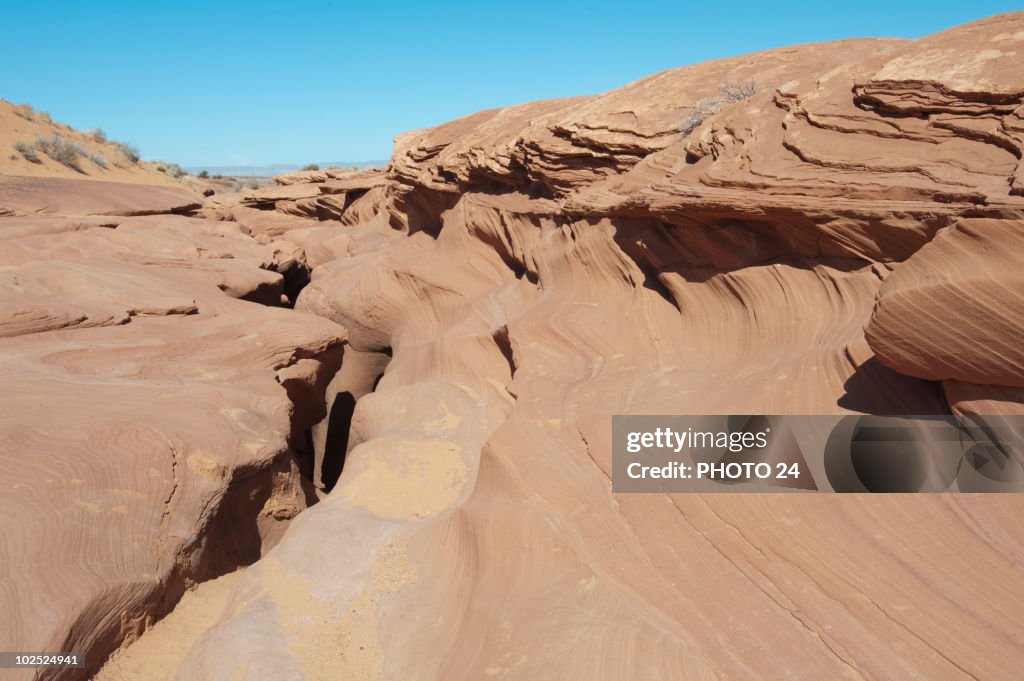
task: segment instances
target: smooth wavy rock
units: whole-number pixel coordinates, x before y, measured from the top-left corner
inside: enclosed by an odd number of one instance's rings
[[[866,332],[868,342],[882,363],[904,374],[944,382],[951,408],[968,413],[1024,413],[1024,347],[1020,341],[1024,336],[1024,220],[965,219],[939,235],[903,264],[884,284]],[[1005,403],[1019,404],[1014,408]]]
[[[379,191],[385,182],[384,172],[376,170],[360,172],[347,170],[329,169],[325,171],[306,171],[276,178],[277,184],[236,194],[214,195],[198,213],[213,219],[236,221],[251,234],[264,237],[278,237],[292,230],[311,228],[324,221],[346,220],[351,225],[358,214],[348,209],[365,195]]]
[[[301,476],[303,435],[324,416],[323,393],[340,360],[346,331],[329,321],[241,299],[277,306],[297,253],[284,242],[261,246],[235,224],[161,215],[110,219],[22,217],[0,219],[0,370],[4,376],[0,429],[0,461],[5,472],[0,511],[9,529],[0,540],[0,637],[11,649],[85,652],[86,670],[39,671],[38,679],[89,679],[109,653],[171,609],[186,588],[255,560],[280,537],[282,527],[315,497]],[[152,188],[145,187],[137,199],[145,204]]]
[[[55,177],[25,177],[0,175],[0,204],[15,215],[38,214],[70,215],[74,216],[103,215],[128,216],[174,213],[183,214],[200,207],[202,203],[201,197],[189,188],[177,186],[144,185],[121,182],[89,181]]]
[[[1019,602],[1024,601],[1022,503],[1018,495],[611,494],[610,416],[617,413],[744,414],[938,414],[1019,407],[1019,293],[1014,270],[1024,200],[1017,195],[1024,13],[993,18],[917,41],[867,40],[789,48],[668,71],[607,94],[491,110],[399,137],[386,178],[338,208],[341,216],[288,231],[315,263],[295,309],[345,326],[356,367],[342,370],[329,392],[331,417],[317,426],[317,484],[330,493],[296,520],[273,550],[213,594],[223,604],[215,615],[184,603],[168,626],[145,635],[161,664],[127,653],[105,678],[246,681],[358,678],[466,681],[484,679],[686,679],[716,681],[808,679],[1018,681],[1024,658]],[[262,212],[294,218],[301,204],[337,189],[326,174],[286,178],[267,194]],[[723,101],[737,84],[752,87],[735,101]]]

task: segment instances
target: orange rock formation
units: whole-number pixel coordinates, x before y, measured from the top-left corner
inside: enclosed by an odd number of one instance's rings
[[[200,585],[169,617],[116,655],[97,678],[261,681],[267,679],[679,679],[717,681],[808,679],[1017,681],[1024,662],[1021,499],[1014,495],[612,495],[610,415],[620,413],[1024,413],[1022,249],[1024,245],[1024,17],[1023,13],[999,16],[915,41],[865,40],[787,48],[667,71],[602,95],[520,105],[401,135],[386,172],[319,171],[282,176],[275,187],[211,198],[189,216],[140,216],[145,207],[88,208],[89,217],[14,217],[1,219],[0,342],[6,377],[0,451],[9,482],[0,504],[9,524],[0,564],[1,639],[20,649],[85,649],[96,664],[168,611],[186,587],[247,564],[228,578]],[[4,180],[0,206],[52,205],[37,198],[5,202]],[[169,196],[140,199],[174,213]],[[38,678],[88,678],[72,671]],[[319,498],[282,532],[282,523]]]

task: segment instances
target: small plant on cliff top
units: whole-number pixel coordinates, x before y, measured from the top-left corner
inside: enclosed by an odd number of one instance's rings
[[[684,135],[688,134],[698,127],[708,118],[714,115],[725,105],[744,100],[756,94],[763,88],[762,84],[753,80],[737,83],[726,80],[719,87],[719,96],[704,98],[697,102],[680,126],[680,132]]]
[[[319,165],[314,163],[311,163],[301,168],[301,171],[316,171],[320,170]]]
[[[14,112],[17,115],[30,121],[37,121],[43,123],[53,123],[51,116],[46,112],[36,110],[31,106],[27,104],[16,105]]]
[[[13,106],[13,112],[15,115],[27,120],[33,120],[35,115],[34,109],[31,105],[25,104],[21,104]]]

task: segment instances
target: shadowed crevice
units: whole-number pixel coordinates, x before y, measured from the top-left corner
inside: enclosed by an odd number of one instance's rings
[[[324,455],[320,477],[320,482],[325,492],[330,492],[336,484],[344,468],[352,420],[357,402],[356,398],[350,391],[342,391],[336,396],[331,406],[328,417],[326,441],[324,447]]]

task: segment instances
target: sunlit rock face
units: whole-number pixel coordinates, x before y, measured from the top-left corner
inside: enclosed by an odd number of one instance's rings
[[[173,271],[188,290],[213,287],[196,314],[169,314],[177,288],[160,286],[164,316],[129,325],[56,331],[48,319],[73,319],[75,310],[44,310],[16,322],[38,336],[20,346],[61,367],[88,366],[93,356],[44,349],[59,339],[158,325],[224,336],[209,352],[146,348],[190,367],[227,371],[221,353],[274,332],[293,350],[289,364],[239,350],[255,380],[267,380],[266,415],[259,425],[281,435],[282,444],[313,426],[306,479],[324,498],[289,524],[278,543],[230,581],[201,586],[221,604],[214,613],[190,599],[111,663],[100,678],[166,679],[1017,679],[1024,645],[1018,632],[1023,503],[1015,495],[611,494],[611,414],[1024,413],[1021,146],[1024,144],[1024,14],[1003,15],[916,41],[860,40],[776,50],[667,71],[602,95],[545,101],[470,116],[400,137],[386,172],[313,171],[281,177],[277,187],[210,199],[189,236],[227,224],[238,261],[263,264],[230,272],[193,267]],[[301,267],[310,283],[275,290],[295,310],[256,307],[257,279]],[[251,437],[243,426],[200,426],[218,437]],[[203,383],[210,390],[245,384],[218,374]],[[206,421],[222,418],[199,399],[186,400]],[[231,443],[190,445],[239,456]],[[40,518],[52,533],[70,532],[61,520]],[[119,256],[119,267],[160,267]]]
[[[303,479],[304,434],[325,415],[322,394],[341,361],[346,331],[332,322],[281,308],[287,274],[294,268],[294,249],[283,243],[259,245],[236,224],[159,213],[147,217],[12,217],[0,219],[0,365],[4,378],[0,424],[0,457],[5,471],[0,510],[4,518],[0,637],[15,649],[85,652],[86,668],[41,671],[39,678],[89,678],[110,652],[168,612],[187,587],[254,561],[278,540],[286,523],[316,498],[312,486]],[[109,190],[149,212],[160,213],[167,204],[151,202],[151,188],[122,185]]]

